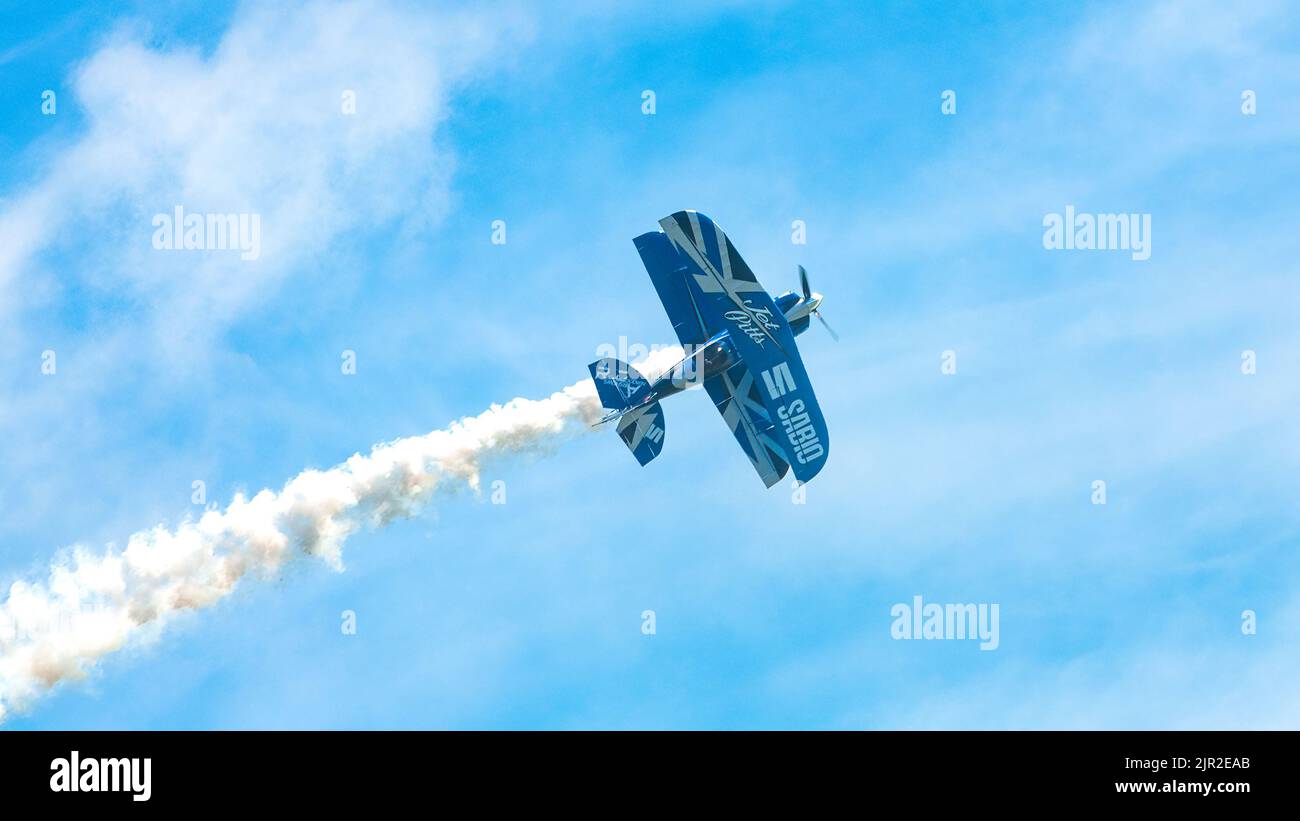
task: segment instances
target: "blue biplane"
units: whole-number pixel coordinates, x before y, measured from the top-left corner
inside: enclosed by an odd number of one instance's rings
[[[704,214],[681,210],[659,221],[662,230],[638,236],[633,240],[687,356],[652,384],[629,364],[609,357],[588,365],[602,404],[612,410],[600,423],[617,420],[617,433],[643,467],[662,450],[666,426],[659,400],[701,383],[766,486],[772,487],[791,469],[800,483],[810,481],[824,467],[829,447],[827,428],[793,338],[808,328],[813,315],[835,336],[818,311],[822,296],[810,290],[806,271],[799,267],[802,294],[786,293],[772,300],[720,227]]]

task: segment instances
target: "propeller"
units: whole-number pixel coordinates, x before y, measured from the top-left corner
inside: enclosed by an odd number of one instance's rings
[[[831,327],[821,314],[820,312],[814,310],[814,314],[831,336],[832,340],[838,343],[840,341],[838,335]]]
[[[813,296],[810,286],[808,276],[805,267],[799,264],[798,269],[802,293],[805,300],[811,300]],[[822,315],[819,310],[813,310],[812,314],[818,318],[822,325],[830,335],[833,341],[839,342],[839,337]]]

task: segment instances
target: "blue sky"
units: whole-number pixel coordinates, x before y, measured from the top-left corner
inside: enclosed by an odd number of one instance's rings
[[[505,506],[466,495],[348,542],[343,573],[306,558],[134,643],[5,722],[8,728],[493,728],[1296,727],[1300,701],[1288,683],[1300,670],[1300,567],[1294,478],[1300,463],[1300,289],[1296,277],[1297,22],[1283,4],[1173,4],[723,4],[666,14],[662,4],[583,3],[563,12],[531,6],[128,4],[112,11],[74,4],[4,4],[0,24],[0,484],[0,582],[40,578],[61,547],[121,543],[136,530],[194,515],[190,482],[199,477],[219,504],[396,437],[422,433],[515,396],[540,397],[580,379],[601,343],[674,341],[630,239],[681,207],[711,214],[773,293],[795,287],[794,265],[806,264],[841,343],[813,329],[798,341],[831,430],[831,459],[797,506],[786,484],[766,491],[701,393],[671,399],[664,454],[641,470],[608,431],[574,440],[545,458],[494,466],[509,491]],[[152,251],[148,217],[180,201],[195,209],[256,210],[266,215],[266,253],[257,264]],[[1001,646],[982,653],[973,641],[893,641],[889,608],[918,594],[928,601],[998,603]],[[1152,214],[1152,258],[1135,262],[1126,251],[1045,251],[1042,219],[1065,209]],[[339,126],[338,88],[360,88],[357,122]],[[342,350],[357,351],[357,375],[339,373]],[[58,351],[58,375],[40,374],[45,349]],[[41,115],[42,90],[57,91],[57,114]],[[794,219],[807,222],[807,246],[790,243]],[[508,243],[490,244],[494,219],[507,221]],[[1256,611],[1258,634],[1242,635],[1242,610]],[[340,632],[341,611],[356,611],[357,634]],[[940,113],[943,90],[957,92],[957,114]],[[1258,373],[1241,373],[1242,351],[1256,351]],[[641,634],[643,610],[656,611],[657,634]],[[1107,504],[1092,505],[1092,482],[1107,482]],[[656,91],[656,114],[642,115],[642,90]],[[1241,113],[1244,89],[1255,91],[1259,113]],[[939,372],[946,350],[957,352],[957,374]]]

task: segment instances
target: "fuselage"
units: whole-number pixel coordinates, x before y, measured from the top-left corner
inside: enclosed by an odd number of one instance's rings
[[[654,402],[688,389],[724,372],[739,362],[740,358],[728,331],[724,330],[713,336],[699,349],[695,351],[670,371],[657,379],[642,404]],[[813,293],[808,299],[789,291],[774,301],[784,315],[794,335],[798,335],[809,327],[809,317],[818,307],[822,299],[821,294]]]

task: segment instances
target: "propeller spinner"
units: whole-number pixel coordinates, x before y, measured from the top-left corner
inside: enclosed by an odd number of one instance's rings
[[[820,313],[819,308],[823,296],[811,292],[808,276],[805,267],[799,264],[798,269],[803,297],[811,306],[811,314],[816,316],[835,342],[839,341],[838,335]]]

